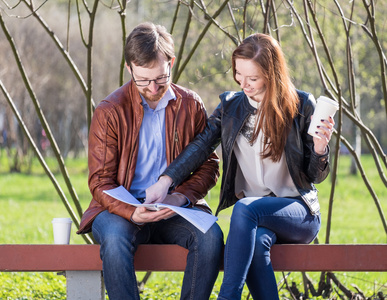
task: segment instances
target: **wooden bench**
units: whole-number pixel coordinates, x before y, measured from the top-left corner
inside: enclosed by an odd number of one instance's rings
[[[65,272],[67,283],[67,299],[105,299],[105,292],[102,275],[102,262],[99,255],[99,245],[17,245],[0,245],[0,272]],[[357,272],[374,271],[380,272],[387,271],[387,244],[359,245],[292,245],[273,245],[271,252],[272,265],[275,271],[352,271]],[[136,253],[135,260],[135,267],[137,271],[184,271],[186,263],[187,250],[177,245],[141,245]]]

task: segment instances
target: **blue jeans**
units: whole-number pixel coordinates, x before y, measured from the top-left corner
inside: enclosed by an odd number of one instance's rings
[[[100,253],[103,264],[103,272],[106,289],[110,300],[140,299],[133,261],[135,252],[139,244],[177,244],[189,250],[183,281],[181,293],[181,299],[202,300],[209,298],[214,284],[218,275],[221,259],[221,253],[223,246],[223,234],[220,228],[216,223],[204,234],[183,218],[179,216],[175,216],[167,220],[163,220],[155,223],[149,223],[140,228],[120,216],[104,211],[97,216],[92,225],[93,236],[101,246]]]
[[[229,232],[225,248],[225,255],[224,262],[225,266],[224,277],[218,299],[237,300],[241,299],[243,287],[246,282],[253,299],[266,300],[272,300],[279,299],[276,281],[270,258],[270,247],[276,243],[310,243],[317,235],[321,225],[319,215],[313,216],[304,202],[299,198],[285,198],[273,197],[253,198],[240,199],[235,205],[232,213]]]

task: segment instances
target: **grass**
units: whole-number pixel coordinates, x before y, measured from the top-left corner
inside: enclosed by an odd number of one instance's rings
[[[45,174],[37,161],[33,161],[32,169],[30,174],[17,173],[9,173],[8,164],[4,155],[0,153],[0,204],[2,212],[0,216],[0,241],[4,244],[51,244],[53,240],[51,220],[55,217],[67,217],[68,213],[56,192],[51,182]],[[343,155],[340,159],[339,171],[333,206],[332,226],[330,236],[330,243],[344,244],[369,243],[386,243],[387,234],[384,230],[377,209],[362,180],[360,175],[349,175],[350,158]],[[0,273],[0,299],[65,299],[65,278],[54,273],[5,273]],[[153,273],[142,294],[141,299],[179,299],[182,273]],[[352,285],[356,285],[369,297],[380,291],[387,294],[387,273],[335,273],[340,281],[348,288],[355,291]],[[68,160],[66,164],[74,187],[78,194],[83,209],[86,209],[90,201],[90,196],[87,185],[87,163],[85,158]],[[380,179],[370,156],[361,156],[368,177],[378,197],[384,212],[387,210],[387,190]],[[324,243],[326,238],[326,227],[330,187],[330,177],[323,183],[318,185],[322,216],[322,227],[318,237],[320,243]],[[227,237],[229,220],[232,208],[220,212],[218,222]],[[217,186],[208,194],[207,199],[212,209],[216,210],[219,194],[219,181]],[[288,277],[289,285],[293,280],[302,292],[303,291],[301,273],[293,273]],[[48,163],[56,175],[58,181],[64,189],[64,182],[59,174],[55,160],[49,158]],[[220,273],[217,281],[214,287],[211,299],[216,299],[224,273]],[[85,241],[76,234],[73,225],[70,243],[75,244],[81,244]],[[316,288],[320,273],[308,273],[314,282]],[[288,297],[288,292],[281,292],[282,298]],[[248,293],[247,287],[243,294],[244,300]],[[276,273],[278,280],[282,277],[282,273]],[[143,273],[138,273],[138,279],[142,279]]]

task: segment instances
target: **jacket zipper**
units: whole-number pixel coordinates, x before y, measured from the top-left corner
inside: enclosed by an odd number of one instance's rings
[[[177,128],[175,128],[175,135],[174,139],[176,147],[177,152],[180,153],[179,141],[178,135]]]
[[[171,155],[170,160],[171,163],[174,159],[175,146],[176,147],[180,154],[180,151],[178,145],[179,140],[177,130],[177,124],[178,112],[179,114],[182,99],[177,99],[177,101],[180,100],[178,103],[177,109],[176,109],[174,122],[173,126],[174,138],[174,142],[172,146],[172,150],[170,154]]]

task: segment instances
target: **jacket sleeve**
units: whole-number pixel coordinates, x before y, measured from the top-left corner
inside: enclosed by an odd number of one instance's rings
[[[89,146],[88,155],[89,177],[88,182],[90,191],[94,200],[98,202],[103,208],[126,219],[130,220],[134,207],[112,198],[102,191],[112,189],[124,183],[117,181],[117,174],[120,166],[118,133],[120,129],[118,118],[114,117],[114,110],[108,103],[101,103],[94,112],[89,133]]]
[[[171,177],[176,187],[176,191],[186,195],[192,201],[196,201],[204,197],[211,188],[215,185],[219,175],[219,159],[215,152],[216,147],[220,144],[220,115],[219,117],[217,108],[208,120],[204,111],[202,111],[196,121],[198,133],[194,139],[185,147],[181,153],[161,175],[167,175]]]

